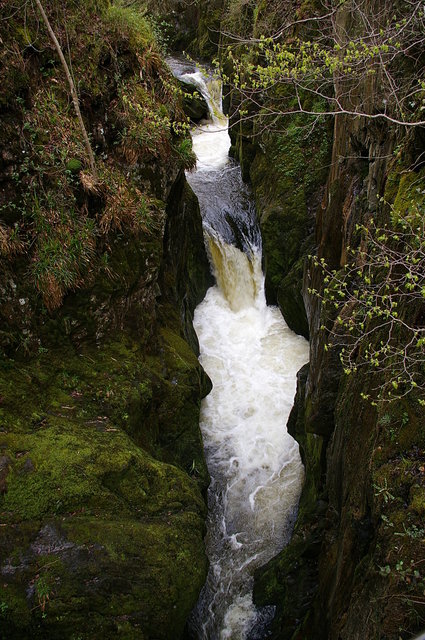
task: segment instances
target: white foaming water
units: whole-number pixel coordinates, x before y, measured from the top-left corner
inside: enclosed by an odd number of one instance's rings
[[[202,640],[243,640],[261,637],[261,616],[266,623],[268,615],[258,611],[252,603],[253,572],[279,551],[289,541],[303,480],[303,470],[297,444],[287,432],[285,426],[293,401],[296,385],[296,372],[308,359],[308,343],[289,330],[278,309],[265,305],[264,280],[261,268],[261,243],[252,210],[240,177],[240,170],[228,160],[229,139],[226,119],[221,112],[221,93],[216,80],[206,79],[197,71],[177,74],[184,80],[189,76],[207,100],[213,119],[192,132],[193,146],[198,158],[196,173],[186,176],[200,201],[207,246],[217,285],[209,289],[205,298],[195,311],[194,324],[200,343],[200,361],[213,382],[213,389],[201,406],[201,426],[210,476],[208,529],[206,544],[210,565],[207,581],[191,621],[192,631]],[[213,83],[213,94],[207,83]]]
[[[197,82],[202,82],[203,88],[198,85],[201,93],[206,99],[211,115],[212,121],[199,126],[192,131],[192,145],[197,158],[197,171],[211,171],[218,170],[226,166],[229,162],[229,158],[228,154],[231,142],[228,132],[228,118],[221,112],[221,84],[217,79],[211,78],[206,83],[199,71],[192,76],[197,76]]]
[[[247,637],[257,618],[257,612],[252,602],[253,571],[271,558],[288,542],[302,485],[303,471],[297,444],[284,428],[293,402],[297,370],[308,360],[308,344],[302,337],[296,336],[288,329],[278,309],[266,306],[262,281],[248,287],[241,296],[241,279],[234,287],[227,281],[226,293],[217,286],[211,288],[195,312],[194,325],[199,339],[201,351],[200,361],[213,382],[213,390],[202,403],[201,426],[212,483],[210,488],[207,551],[210,562],[210,571],[196,618],[195,626],[200,638],[241,640]],[[240,253],[240,271],[247,268],[246,256],[233,247],[224,245],[221,250],[229,250],[231,260],[235,262],[235,252]],[[261,271],[259,254],[253,256],[254,267],[247,272],[254,280]]]
[[[181,81],[196,87],[198,91],[205,99],[209,108],[211,120],[196,127],[192,132],[192,146],[197,158],[197,171],[212,171],[221,169],[227,165],[229,161],[228,153],[230,146],[230,138],[228,132],[228,118],[223,114],[221,106],[222,98],[222,82],[212,74],[206,76],[198,69],[188,72],[178,73],[179,64],[175,65],[170,61]]]

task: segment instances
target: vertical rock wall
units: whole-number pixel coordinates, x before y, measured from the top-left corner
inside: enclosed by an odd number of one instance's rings
[[[257,604],[276,603],[278,610],[271,637],[333,640],[388,639],[409,638],[425,628],[423,589],[423,515],[424,477],[422,473],[425,437],[423,425],[424,413],[415,394],[387,405],[374,406],[361,397],[381,382],[379,375],[364,370],[348,378],[344,375],[335,349],[325,347],[326,334],[319,328],[324,324],[332,328],[332,318],[324,314],[320,300],[308,293],[308,288],[321,289],[322,273],[310,263],[305,268],[303,295],[309,323],[311,346],[309,367],[300,372],[297,397],[288,427],[300,443],[306,470],[306,479],[293,540],[284,551],[258,574],[255,593]],[[316,214],[316,239],[318,256],[337,270],[346,261],[348,246],[355,246],[355,228],[371,216],[382,223],[388,218],[389,208],[380,203],[379,196],[385,195],[390,203],[401,197],[404,187],[399,174],[405,172],[420,185],[424,184],[421,169],[412,167],[411,160],[424,150],[415,141],[419,132],[411,135],[400,129],[366,119],[339,116],[335,119],[331,166],[322,203]],[[366,81],[356,90],[371,110],[380,96],[375,81]],[[355,18],[343,10],[338,17],[339,29],[354,30]],[[396,144],[400,145],[398,159],[393,152]],[[396,189],[388,188],[395,180]]]

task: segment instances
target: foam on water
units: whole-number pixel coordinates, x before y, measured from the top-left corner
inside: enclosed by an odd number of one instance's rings
[[[201,425],[212,482],[209,501],[210,513],[207,546],[211,567],[198,622],[198,632],[202,638],[245,639],[257,616],[251,595],[253,571],[280,550],[289,538],[302,485],[303,471],[297,444],[284,428],[293,402],[296,372],[308,359],[307,343],[288,329],[278,309],[266,306],[262,287],[255,297],[250,288],[244,297],[237,291],[238,304],[235,310],[232,286],[228,286],[225,293],[216,285],[209,290],[206,297],[196,310],[194,324],[201,346],[201,362],[213,383],[213,390],[202,404]],[[246,265],[246,257],[241,253],[241,269]],[[231,247],[233,261],[236,249]],[[257,254],[253,262],[261,261]]]
[[[308,343],[289,330],[278,309],[265,305],[264,280],[261,268],[261,241],[252,204],[237,167],[227,158],[230,141],[227,130],[227,120],[221,111],[221,89],[216,77],[204,75],[186,62],[176,61],[170,64],[183,81],[192,81],[208,102],[212,119],[192,131],[193,147],[197,156],[197,172],[188,175],[188,179],[199,198],[208,250],[217,285],[209,289],[205,298],[195,311],[194,323],[201,349],[200,361],[213,382],[213,391],[202,401],[201,426],[211,480],[208,498],[209,512],[206,545],[210,566],[207,581],[191,620],[192,631],[200,638],[207,640],[242,640],[261,637],[261,627],[273,613],[270,608],[260,613],[252,603],[253,571],[266,562],[286,544],[291,533],[303,479],[303,469],[297,444],[287,432],[286,424],[293,401],[296,385],[296,372],[308,360]]]

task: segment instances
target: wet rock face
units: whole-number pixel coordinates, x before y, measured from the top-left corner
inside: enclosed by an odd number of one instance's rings
[[[198,122],[203,119],[207,119],[209,114],[208,106],[202,95],[200,95],[196,88],[186,82],[180,81],[180,85],[184,93],[184,112],[189,117],[192,122]]]
[[[115,278],[100,277],[88,288],[67,297],[64,307],[38,325],[43,347],[37,357],[3,360],[0,375],[0,494],[1,600],[0,633],[13,640],[29,638],[179,638],[204,581],[207,569],[203,543],[205,510],[204,498],[208,480],[199,427],[199,399],[209,391],[209,382],[183,335],[191,336],[191,313],[204,294],[210,277],[196,200],[181,175],[167,187],[168,211],[156,236],[138,240],[124,235],[114,241],[111,265]],[[34,319],[38,305],[32,304]]]
[[[216,55],[220,37],[219,31],[221,19],[226,9],[226,4],[221,0],[211,0],[202,3],[190,2],[183,0],[149,0],[147,4],[151,13],[160,19],[171,49],[177,51],[187,51],[196,56],[205,59],[211,59]]]
[[[170,195],[167,211],[167,222],[164,234],[164,255],[161,282],[161,289],[164,298],[173,302],[179,308],[181,321],[183,328],[183,335],[195,353],[199,353],[198,341],[192,325],[193,314],[196,306],[201,302],[208,287],[214,283],[204,245],[202,223],[198,200],[186,180],[182,175],[175,183]]]
[[[287,548],[258,574],[255,591],[258,604],[277,604],[277,614],[271,629],[271,638],[299,638],[315,640],[371,640],[381,636],[393,640],[413,637],[423,629],[421,590],[424,578],[411,570],[423,553],[423,544],[414,536],[418,528],[423,533],[422,510],[413,495],[423,490],[423,476],[418,478],[416,470],[422,465],[424,445],[423,410],[414,394],[402,400],[376,408],[362,397],[383,382],[382,378],[364,369],[347,378],[342,371],[337,351],[329,339],[329,348],[325,350],[325,335],[320,326],[332,322],[332,318],[324,314],[320,301],[308,294],[308,288],[321,289],[321,273],[309,264],[304,275],[304,299],[309,321],[311,352],[310,369],[300,377],[296,410],[289,423],[300,444],[306,469],[306,479],[293,540]],[[363,224],[370,215],[385,221],[386,211],[379,205],[377,194],[385,192],[391,203],[401,198],[406,186],[398,174],[401,169],[391,159],[396,132],[384,134],[382,128],[359,121],[340,120],[335,129],[333,157],[345,159],[333,163],[328,180],[324,207],[318,210],[316,229],[318,254],[337,270],[346,258],[348,245],[353,246],[355,224]],[[403,140],[405,157],[409,157],[411,141],[409,136]],[[418,596],[417,607],[408,604],[409,594]],[[422,180],[421,172],[416,171],[415,180]],[[370,158],[367,164],[359,155]]]

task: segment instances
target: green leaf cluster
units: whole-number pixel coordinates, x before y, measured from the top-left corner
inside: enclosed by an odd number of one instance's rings
[[[424,207],[412,200],[408,210],[402,213],[393,208],[391,222],[380,227],[372,220],[357,226],[358,247],[348,249],[348,261],[341,270],[330,270],[324,259],[312,258],[314,265],[323,272],[323,287],[321,291],[310,289],[310,293],[321,298],[324,306],[334,319],[331,327],[323,324],[322,329],[329,333],[331,345],[339,345],[341,362],[345,373],[349,376],[363,366],[372,372],[380,372],[381,385],[377,390],[379,400],[392,400],[408,394],[413,390],[425,388],[425,325],[421,312],[425,302],[425,248]]]

